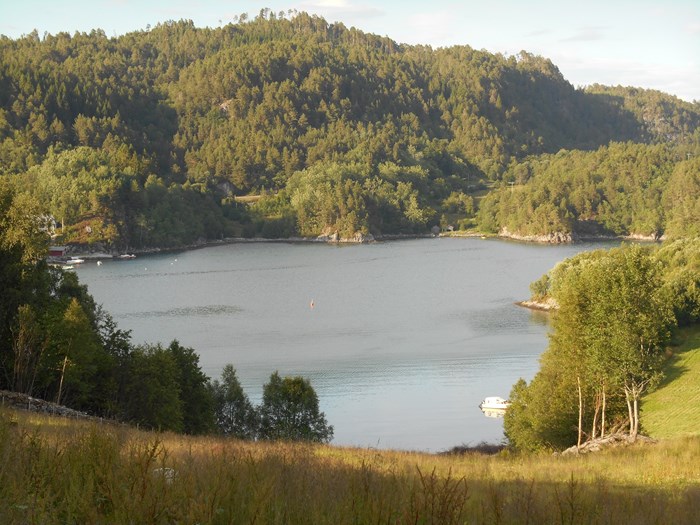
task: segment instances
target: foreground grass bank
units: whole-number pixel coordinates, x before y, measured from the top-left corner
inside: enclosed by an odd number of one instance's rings
[[[323,446],[257,443],[138,432],[132,429],[5,411],[0,412],[0,523],[311,523],[315,524],[370,523],[696,523],[700,510],[700,438],[690,437],[671,440],[652,446],[636,446],[584,457],[522,456],[445,456]]]

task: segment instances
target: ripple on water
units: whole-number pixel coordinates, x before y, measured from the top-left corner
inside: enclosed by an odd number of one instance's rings
[[[204,305],[200,306],[192,306],[168,309],[169,310],[156,310],[137,312],[130,312],[122,315],[121,317],[126,319],[131,318],[151,318],[184,317],[210,317],[236,314],[242,312],[242,308],[231,305]]]

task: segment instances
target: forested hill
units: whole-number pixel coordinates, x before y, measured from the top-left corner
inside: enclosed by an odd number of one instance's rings
[[[63,222],[64,241],[106,242],[113,248],[180,245],[199,239],[236,235],[280,236],[338,231],[340,235],[424,232],[434,225],[544,233],[575,230],[579,220],[591,224],[607,213],[625,217],[599,222],[607,233],[633,233],[636,205],[610,211],[615,201],[599,180],[580,179],[592,196],[578,208],[560,199],[554,202],[537,189],[562,173],[547,174],[548,155],[580,150],[582,160],[593,154],[618,177],[616,151],[624,148],[623,160],[634,173],[638,156],[654,156],[652,173],[640,177],[640,206],[655,205],[654,233],[664,233],[668,219],[662,196],[675,169],[694,174],[697,194],[697,164],[683,166],[700,155],[700,106],[656,91],[596,85],[576,90],[549,60],[523,52],[507,57],[461,46],[442,49],[404,45],[302,13],[286,15],[263,10],[258,17],[214,29],[201,29],[186,21],[162,23],[151,29],[109,39],[103,32],[48,35],[31,34],[16,40],[0,37],[0,182],[29,197],[36,210]],[[519,218],[509,214],[502,186],[512,194],[515,183],[526,205]],[[239,205],[235,196],[263,194],[256,205]],[[477,215],[478,202],[488,189],[487,210]],[[629,188],[615,181],[610,192],[627,192]]]

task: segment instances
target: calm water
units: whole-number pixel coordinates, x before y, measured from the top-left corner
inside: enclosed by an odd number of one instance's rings
[[[603,246],[595,243],[570,246],[540,246],[481,239],[422,239],[365,245],[336,246],[321,244],[252,243],[226,245],[186,252],[84,264],[77,271],[81,281],[123,328],[131,330],[134,342],[161,342],[167,345],[173,338],[197,350],[204,373],[216,379],[225,364],[232,363],[250,400],[257,404],[271,372],[277,370],[283,375],[301,375],[310,379],[329,422],[335,426],[334,444],[439,451],[464,443],[501,442],[502,420],[485,418],[477,405],[487,395],[507,396],[517,378],[532,379],[538,367],[538,357],[547,345],[546,315],[517,307],[512,303],[529,297],[529,285],[559,261],[578,252]]]

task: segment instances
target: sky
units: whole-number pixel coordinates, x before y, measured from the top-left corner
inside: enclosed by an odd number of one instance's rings
[[[577,87],[595,84],[631,86],[664,91],[687,101],[700,101],[700,0],[464,0],[460,1],[442,0],[421,1],[413,0],[268,0],[261,2],[244,0],[0,0],[0,33],[13,39],[37,30],[39,35],[102,29],[109,36],[116,36],[171,20],[189,19],[198,27],[215,27],[232,22],[235,16],[245,13],[254,18],[264,7],[277,12],[295,10],[323,16],[328,22],[340,22],[367,32],[389,37],[399,43],[429,45],[435,48],[465,44],[473,48],[506,55],[517,54],[522,50],[551,59],[567,80]]]

